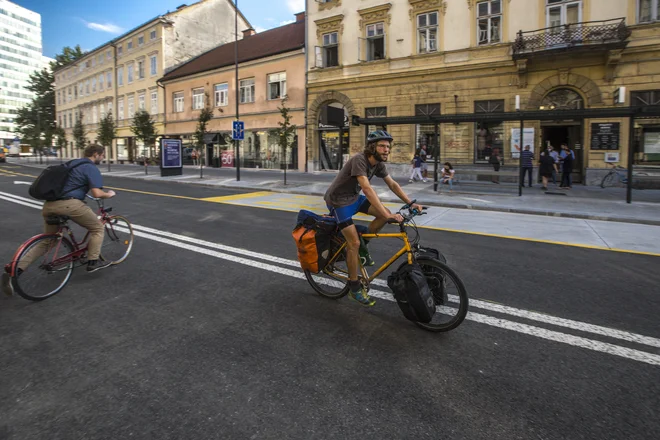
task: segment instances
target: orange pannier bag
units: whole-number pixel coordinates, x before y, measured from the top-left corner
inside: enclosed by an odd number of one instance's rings
[[[328,261],[331,257],[330,252],[332,237],[337,232],[337,224],[335,218],[330,216],[322,216],[306,210],[301,210],[298,215],[296,227],[293,229],[292,235],[296,244],[298,257],[302,269],[313,273],[317,273],[323,270]]]

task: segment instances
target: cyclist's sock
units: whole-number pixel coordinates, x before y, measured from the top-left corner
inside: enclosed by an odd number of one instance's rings
[[[362,286],[360,281],[358,280],[352,281],[354,280],[349,280],[348,282],[349,288],[352,292],[356,292],[360,290]]]

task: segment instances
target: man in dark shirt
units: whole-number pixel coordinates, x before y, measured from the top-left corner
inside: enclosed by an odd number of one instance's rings
[[[520,183],[523,188],[524,186],[525,175],[528,174],[528,179],[529,187],[532,188],[532,180],[533,162],[534,154],[530,150],[530,146],[526,145],[523,152],[521,154],[521,158],[522,164],[521,179]]]
[[[100,261],[99,259],[104,236],[104,227],[92,209],[85,204],[85,197],[88,191],[95,198],[110,198],[115,195],[114,191],[103,191],[103,178],[97,166],[104,158],[105,148],[99,145],[90,145],[84,151],[84,158],[72,160],[66,165],[75,168],[70,171],[68,180],[63,189],[63,197],[58,200],[45,202],[42,209],[42,215],[44,219],[44,229],[46,234],[53,234],[57,232],[59,226],[47,224],[45,220],[50,216],[68,216],[71,220],[89,231],[87,272],[94,272],[113,264],[109,261]],[[47,251],[48,243],[42,241],[43,246],[37,246],[26,254],[20,261],[18,268],[19,274],[28,269],[29,265]],[[2,275],[2,287],[6,294],[11,294],[13,289],[10,283],[9,275],[5,271]]]
[[[359,263],[360,238],[351,218],[359,212],[367,214],[375,217],[368,227],[370,233],[375,233],[381,230],[389,220],[400,222],[404,219],[398,214],[393,214],[383,205],[374,189],[370,186],[370,180],[374,175],[383,179],[392,192],[396,194],[404,203],[410,204],[411,200],[393,178],[388,174],[385,164],[388,159],[393,137],[385,131],[379,130],[369,134],[364,152],[357,154],[347,161],[324,195],[324,199],[331,213],[337,220],[340,229],[347,242],[346,256],[349,279],[349,297],[366,306],[372,306],[376,303],[368,294],[358,279]],[[367,264],[373,264],[369,256],[365,256]],[[422,210],[421,205],[413,205],[412,208]],[[364,194],[360,195],[360,189]]]

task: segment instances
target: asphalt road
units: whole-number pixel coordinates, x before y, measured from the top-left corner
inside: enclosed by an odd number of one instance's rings
[[[488,439],[660,439],[660,325],[660,276],[657,257],[652,257],[428,230],[421,230],[423,243],[441,249],[466,283],[473,303],[467,321],[448,334],[429,334],[405,320],[394,303],[381,299],[373,309],[364,309],[346,299],[331,301],[317,296],[288,261],[296,258],[290,234],[295,219],[291,213],[202,201],[197,199],[240,194],[229,190],[106,177],[106,185],[120,189],[111,206],[134,223],[139,233],[132,254],[124,264],[90,275],[79,269],[65,290],[47,301],[33,304],[18,297],[0,297],[0,439],[369,439],[373,438]],[[12,183],[16,178],[0,173],[0,256],[7,262],[22,240],[40,231],[39,210],[15,202],[27,196],[27,186]],[[391,253],[397,245],[384,243],[377,249]]]

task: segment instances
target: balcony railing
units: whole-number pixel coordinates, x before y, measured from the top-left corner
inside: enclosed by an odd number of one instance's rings
[[[624,48],[627,44],[627,40],[632,33],[625,23],[625,17],[611,20],[586,22],[556,26],[528,32],[519,31],[513,46],[513,58],[520,58],[541,52],[567,50],[574,48],[589,48],[600,47],[607,49]]]

